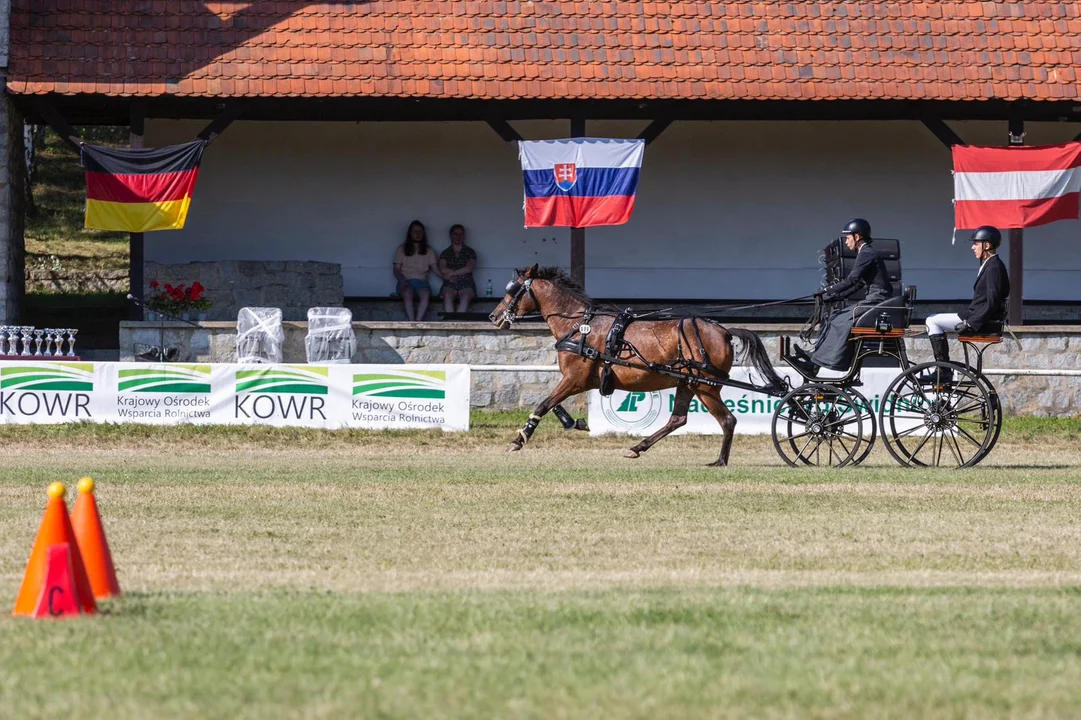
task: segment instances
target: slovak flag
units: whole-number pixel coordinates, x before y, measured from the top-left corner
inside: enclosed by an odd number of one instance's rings
[[[524,180],[525,227],[585,227],[624,224],[629,220],[633,211],[639,175],[645,148],[645,140],[578,138],[574,139],[519,142],[519,148]]]
[[[1002,229],[1032,227],[1079,217],[1079,193],[1081,189],[1081,142],[1070,142],[1061,145],[996,147],[953,146],[955,228],[970,229],[985,225],[992,225]]]

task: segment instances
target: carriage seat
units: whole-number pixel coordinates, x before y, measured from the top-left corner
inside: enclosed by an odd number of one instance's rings
[[[959,334],[957,338],[959,342],[964,343],[989,344],[997,344],[1002,342],[1003,338],[1001,334],[985,333],[977,334]]]

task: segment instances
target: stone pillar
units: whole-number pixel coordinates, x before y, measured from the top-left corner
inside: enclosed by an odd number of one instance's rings
[[[25,165],[22,118],[6,94],[9,36],[10,0],[0,0],[0,324],[14,324],[19,320],[24,292],[24,253]]]

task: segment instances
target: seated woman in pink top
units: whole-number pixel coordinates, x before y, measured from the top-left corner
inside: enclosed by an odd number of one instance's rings
[[[393,272],[398,281],[398,291],[402,297],[406,316],[409,321],[423,320],[431,295],[431,287],[428,281],[428,273],[432,272],[441,277],[436,253],[428,246],[425,227],[420,221],[415,220],[409,225],[405,242],[397,248],[393,266]],[[413,306],[414,296],[418,300],[415,313]]]

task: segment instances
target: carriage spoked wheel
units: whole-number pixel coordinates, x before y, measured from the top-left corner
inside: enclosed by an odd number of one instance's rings
[[[877,437],[875,413],[873,407],[863,395],[853,388],[848,388],[847,392],[852,396],[856,404],[856,408],[862,417],[863,423],[863,436],[851,462],[852,465],[859,465],[867,458],[873,447]]]
[[[994,415],[994,429],[992,437],[984,454],[989,454],[996,444],[1000,434],[1003,421],[1003,411],[1001,401],[995,388],[985,376],[977,374],[977,376],[982,382],[989,395]]]
[[[1001,406],[989,384],[970,368],[952,363],[932,362],[914,366],[895,378],[883,395],[879,412],[879,423],[886,448],[899,463],[906,466],[971,467],[980,462],[991,449],[997,439],[1002,419]],[[952,370],[952,379],[943,382],[940,373],[945,368]]]
[[[841,467],[851,462],[861,448],[864,438],[865,420],[858,403],[851,393],[838,387],[821,384],[808,384],[793,390],[783,398],[774,412],[772,420],[772,438],[779,455],[790,466],[804,465],[828,467]]]

